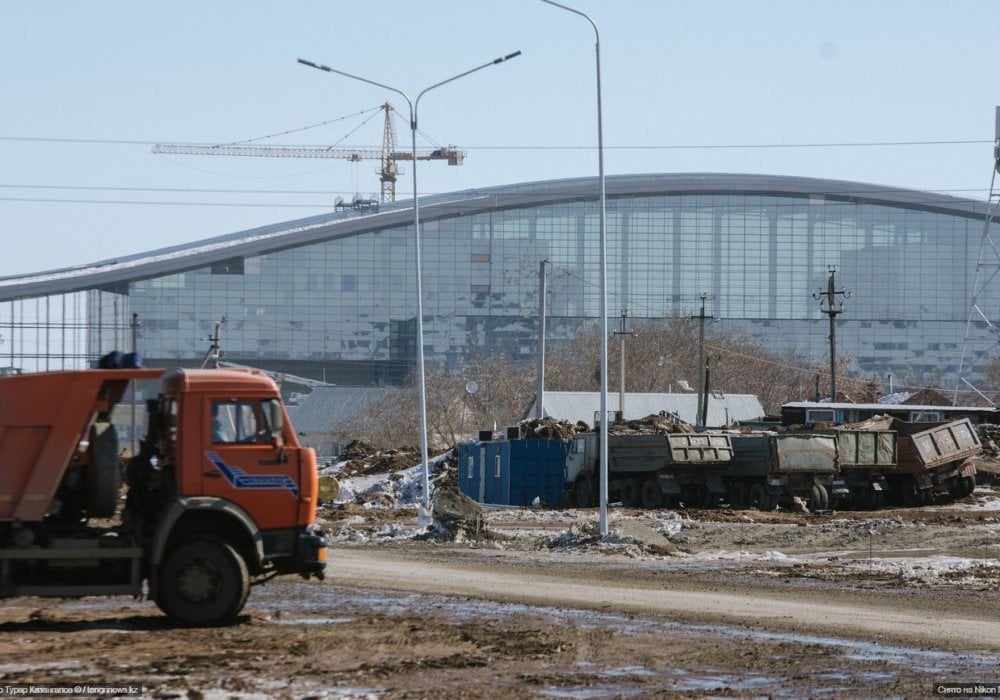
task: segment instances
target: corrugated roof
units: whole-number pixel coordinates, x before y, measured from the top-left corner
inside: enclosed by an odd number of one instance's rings
[[[696,425],[698,394],[674,393],[625,393],[625,420],[631,420],[657,414],[663,411],[669,414],[676,414],[683,422]],[[544,396],[543,409],[546,416],[559,420],[574,422],[581,421],[592,426],[600,406],[600,392],[546,392]],[[759,399],[753,395],[729,394],[711,394],[708,400],[707,427],[719,427],[737,422],[762,419],[766,413]],[[617,411],[619,407],[619,393],[608,393],[608,411]],[[527,416],[534,416],[534,402]]]
[[[289,406],[288,411],[290,419],[296,431],[304,434],[327,433],[355,418],[361,412],[398,389],[375,387],[353,387],[333,386],[315,388],[311,393],[302,398],[299,406]]]

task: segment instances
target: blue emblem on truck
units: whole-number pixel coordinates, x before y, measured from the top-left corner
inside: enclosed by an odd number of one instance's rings
[[[248,474],[242,469],[238,467],[227,465],[221,457],[214,451],[206,451],[205,455],[233,488],[258,490],[269,489],[289,489],[295,497],[299,498],[299,485],[288,475],[281,474],[265,475],[254,475]]]

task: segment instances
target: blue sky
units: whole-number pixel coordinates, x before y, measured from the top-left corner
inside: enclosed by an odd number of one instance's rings
[[[429,85],[517,49],[524,55],[431,92],[420,103],[420,148],[453,143],[469,153],[462,168],[435,162],[419,164],[419,193],[597,174],[594,34],[585,20],[536,0],[403,0],[258,2],[227,0],[142,3],[129,1],[0,0],[0,242],[0,275],[15,275],[86,263],[329,211],[336,196],[377,193],[377,162],[159,155],[149,152],[153,143],[228,143],[284,132],[371,109],[395,97],[383,90],[297,64],[299,56],[416,93]],[[601,32],[606,173],[721,172],[806,175],[946,192],[985,200],[992,170],[995,106],[1000,103],[996,27],[1000,25],[1000,4],[994,0],[758,1],[577,0],[570,3],[596,20]],[[378,147],[382,125],[377,117],[345,139],[362,119],[347,119],[261,143]],[[411,197],[410,164],[403,164],[396,198]],[[408,127],[400,121],[396,137],[408,146]]]

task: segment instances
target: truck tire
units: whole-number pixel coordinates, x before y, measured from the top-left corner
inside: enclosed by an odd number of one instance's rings
[[[975,488],[975,476],[961,476],[955,478],[949,486],[949,493],[956,499],[960,499],[968,496],[972,494]]]
[[[727,498],[732,509],[743,509],[747,506],[748,492],[746,485],[742,483],[737,482],[729,485],[727,489]]]
[[[105,422],[96,422],[90,430],[91,461],[87,469],[87,500],[86,509],[88,516],[96,518],[108,518],[114,516],[119,502],[122,477],[118,454],[118,439],[116,430],[113,424]]]
[[[897,495],[901,505],[908,507],[915,507],[923,504],[923,496],[915,478],[911,476],[904,476],[892,486],[897,490]]]
[[[814,484],[812,487],[811,496],[809,504],[810,511],[814,513],[819,512],[824,512],[830,510],[830,504],[829,493],[825,486],[821,484]]]
[[[884,503],[884,492],[874,489],[873,486],[869,485],[866,492],[864,506],[866,510],[877,510],[883,507]]]
[[[594,494],[589,480],[586,476],[582,476],[576,482],[574,490],[574,496],[576,507],[581,508],[593,507],[594,503]]]
[[[749,504],[752,508],[763,511],[771,510],[773,506],[770,495],[768,492],[767,487],[763,482],[755,482],[751,487],[749,493]]]
[[[664,500],[664,495],[660,486],[655,477],[646,480],[641,486],[641,499],[643,507],[649,509],[656,509],[662,507]]]
[[[642,505],[641,481],[637,478],[627,478],[622,482],[621,489],[621,500],[624,507],[635,508]]]
[[[213,537],[196,537],[182,543],[168,554],[162,566],[157,588],[156,602],[164,613],[186,626],[218,626],[232,623],[243,607],[249,594],[249,575],[245,561],[230,544]]]

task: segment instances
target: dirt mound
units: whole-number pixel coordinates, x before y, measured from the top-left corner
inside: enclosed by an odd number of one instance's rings
[[[454,488],[446,486],[438,489],[436,497],[433,503],[432,511],[437,532],[439,538],[453,540],[462,536],[469,538],[480,539],[488,535],[484,522],[483,513],[478,503]]]

